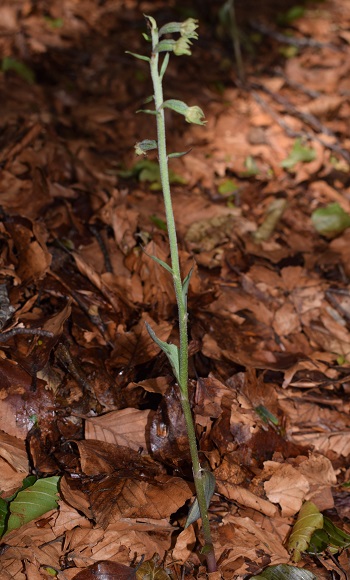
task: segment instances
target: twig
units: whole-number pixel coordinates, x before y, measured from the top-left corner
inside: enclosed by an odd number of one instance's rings
[[[251,20],[250,22],[250,26],[262,34],[270,37],[282,43],[300,47],[324,48],[328,48],[341,53],[342,49],[330,43],[324,43],[316,40],[312,38],[301,38],[293,37],[280,33],[260,22]]]
[[[0,334],[0,342],[6,342],[8,339],[18,335],[24,335],[41,336],[51,338],[55,336],[52,332],[41,329],[35,328],[28,328],[16,327],[8,331],[5,331]]]
[[[328,149],[335,152],[341,156],[350,164],[350,153],[344,149],[337,143],[329,143],[325,141],[317,135],[313,133],[306,131],[296,131],[290,127],[287,123],[280,118],[280,117],[272,108],[257,92],[251,90],[251,93],[254,98],[270,115],[277,123],[286,133],[289,137],[294,138],[304,138],[318,142],[323,146]]]

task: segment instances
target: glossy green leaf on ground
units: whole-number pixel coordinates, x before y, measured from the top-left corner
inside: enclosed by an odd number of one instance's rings
[[[300,561],[303,552],[304,552],[308,549],[312,535],[318,529],[322,529],[323,525],[323,516],[314,503],[308,501],[304,503],[299,512],[297,520],[293,527],[288,543],[288,549],[291,554],[292,560],[294,562]]]
[[[60,478],[57,476],[37,480],[33,485],[18,493],[16,497],[10,504],[10,513],[7,526],[7,532],[17,529],[23,525],[41,516],[47,512],[57,507],[58,493],[58,483]]]

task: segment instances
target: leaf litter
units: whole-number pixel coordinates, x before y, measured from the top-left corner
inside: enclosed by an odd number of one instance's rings
[[[61,477],[59,506],[2,537],[1,578],[147,578],[205,578],[196,523],[184,529],[193,494],[187,442],[181,408],[166,357],[150,339],[145,326],[147,321],[162,339],[177,344],[176,308],[170,275],[148,256],[169,263],[162,205],[154,174],[140,177],[132,147],[151,128],[150,119],[134,116],[149,91],[142,63],[131,64],[125,50],[138,51],[146,2],[64,2],[4,2],[0,9],[2,68],[0,79],[2,97],[0,153],[1,252],[0,365],[0,485],[5,502],[19,490],[26,476]],[[286,542],[303,502],[311,501],[345,531],[349,531],[348,497],[350,434],[348,401],[350,352],[349,237],[349,33],[350,13],[346,0],[307,4],[281,35],[273,0],[252,21],[248,6],[238,6],[247,81],[239,85],[227,31],[215,32],[216,4],[192,2],[201,26],[201,39],[194,58],[180,69],[176,60],[169,67],[169,88],[176,94],[178,79],[183,79],[181,97],[196,95],[208,121],[205,131],[168,118],[169,151],[193,151],[172,161],[175,218],[178,224],[183,272],[193,271],[189,292],[192,403],[202,460],[218,480],[210,514],[221,579],[258,575],[266,566],[292,563]],[[320,578],[349,573],[346,547],[333,563],[326,553],[303,555],[300,565]],[[315,226],[311,216],[326,215],[330,206],[343,221],[329,235]],[[249,26],[261,35],[260,44],[247,52]],[[165,22],[170,8],[160,1],[151,6]],[[294,51],[283,50],[279,55],[282,40]]]

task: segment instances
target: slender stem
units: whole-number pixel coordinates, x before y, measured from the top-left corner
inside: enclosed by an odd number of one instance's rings
[[[166,150],[166,137],[164,111],[162,107],[164,101],[163,96],[162,81],[159,74],[159,53],[155,52],[154,48],[158,43],[158,30],[152,27],[152,42],[153,50],[150,62],[151,75],[154,89],[154,95],[157,123],[157,140],[160,172],[164,201],[171,257],[172,274],[178,309],[180,346],[179,351],[179,385],[181,396],[181,401],[189,442],[196,493],[202,520],[202,526],[205,542],[204,551],[206,556],[209,573],[217,570],[215,556],[212,541],[204,485],[203,472],[199,460],[195,431],[189,398],[188,381],[188,318],[186,301],[183,295],[183,291],[179,259],[176,230],[170,188],[167,151]]]

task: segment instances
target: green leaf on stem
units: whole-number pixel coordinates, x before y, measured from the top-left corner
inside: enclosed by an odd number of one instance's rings
[[[182,286],[182,294],[184,305],[187,312],[187,298],[190,281],[193,271],[193,266],[183,281]]]
[[[144,113],[154,115],[158,114],[157,113],[156,111],[147,109],[140,109],[135,112],[137,113]]]
[[[202,477],[204,481],[204,489],[206,501],[207,509],[209,506],[210,502],[215,490],[216,481],[213,473],[203,469],[202,473]],[[186,528],[193,523],[198,520],[201,516],[197,497],[191,507],[189,511],[185,526]]]
[[[170,363],[175,377],[178,383],[180,382],[180,371],[179,354],[179,350],[177,346],[173,344],[163,341],[158,338],[153,330],[150,325],[146,321],[146,327],[149,334],[153,340],[166,355]]]
[[[172,275],[173,275],[173,273],[172,269],[167,263],[153,255],[147,254],[147,255],[157,263],[160,265]]]
[[[150,58],[144,55],[139,55],[141,54],[134,53],[130,51],[125,51],[126,53],[131,55],[138,59],[143,60],[149,62],[150,62]]]
[[[188,150],[183,152],[175,152],[168,155],[168,159],[174,158],[178,158],[186,155],[191,152],[192,148]]]
[[[160,80],[162,81],[163,78],[167,68],[169,61],[170,55],[169,57],[169,52],[167,52],[164,57],[164,59],[161,67],[160,74]]]
[[[177,42],[172,39],[164,39],[166,40],[162,40],[154,47],[154,52],[158,53],[163,52],[173,52],[175,47],[176,43]]]

